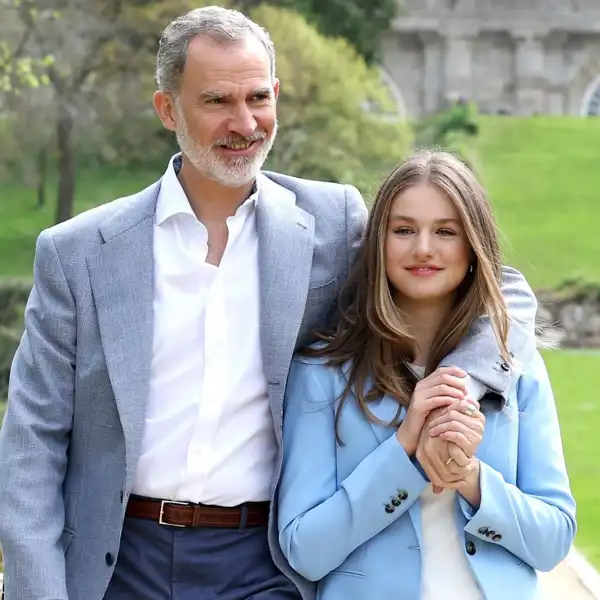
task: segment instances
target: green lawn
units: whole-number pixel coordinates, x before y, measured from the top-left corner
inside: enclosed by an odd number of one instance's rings
[[[35,240],[41,230],[53,224],[55,187],[48,186],[48,205],[41,210],[36,207],[35,191],[14,183],[3,184],[0,193],[0,277],[9,276],[27,276],[31,274]],[[124,195],[138,191],[153,181],[160,174],[139,172],[132,173],[107,169],[80,171],[77,178],[75,211],[79,212]]]
[[[501,228],[506,236],[505,247],[507,262],[522,270],[535,288],[555,286],[568,278],[581,276],[588,281],[600,282],[600,236],[597,231],[597,224],[600,219],[600,169],[597,162],[600,151],[600,119],[561,118],[539,117],[532,118],[482,117],[480,133],[474,144],[474,163],[492,197]],[[35,192],[14,184],[3,186],[0,192],[0,275],[30,275],[35,237],[41,229],[52,224],[54,187],[49,189],[50,205],[43,211],[35,210]],[[82,210],[142,188],[158,176],[159,172],[121,172],[106,170],[88,170],[79,172],[76,190],[76,211]]]
[[[554,286],[566,278],[580,276],[589,281],[600,282],[600,236],[597,228],[600,221],[600,119],[560,118],[542,117],[528,118],[482,117],[481,130],[476,141],[476,166],[492,198],[501,228],[506,237],[504,246],[507,262],[522,270],[535,288]]]
[[[577,502],[578,531],[576,545],[599,570],[600,568],[600,512],[598,508],[600,504],[600,426],[600,401],[597,383],[600,370],[600,353],[588,353],[573,351],[554,351],[543,353],[549,372],[557,403],[566,458],[573,491]]]

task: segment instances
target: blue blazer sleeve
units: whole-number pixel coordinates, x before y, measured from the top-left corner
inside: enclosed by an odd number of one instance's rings
[[[283,470],[278,495],[279,540],[283,553],[293,569],[309,580],[317,581],[342,564],[351,552],[396,520],[416,501],[427,482],[406,454],[394,435],[378,446],[360,462],[352,473],[342,481],[337,480],[336,455],[337,445],[334,426],[336,400],[344,387],[338,372],[321,364],[309,364],[297,358],[292,364],[287,384],[283,444]],[[384,507],[398,496],[399,490],[406,491],[407,497],[389,514]],[[370,433],[365,419],[365,434]],[[343,410],[351,410],[347,404]]]
[[[518,420],[517,486],[506,482],[500,473],[482,462],[480,479],[481,495],[480,506],[466,526],[465,531],[488,542],[491,540],[478,530],[488,528],[501,536],[497,543],[534,568],[544,572],[554,568],[568,553],[576,532],[575,502],[571,492],[565,464],[556,407],[548,375],[542,358],[537,352],[518,382],[517,393],[519,414],[512,417]]]

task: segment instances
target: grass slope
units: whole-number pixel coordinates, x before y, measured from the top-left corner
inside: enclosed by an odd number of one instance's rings
[[[598,386],[594,384],[600,371],[600,353],[588,353],[572,351],[554,351],[543,353],[550,376],[557,404],[566,459],[573,492],[577,502],[578,533],[575,544],[599,570],[600,568],[600,512],[597,508],[600,504],[600,437],[597,433],[600,429],[600,402]]]
[[[480,133],[475,143],[476,153],[475,159],[476,167],[490,193],[501,228],[506,237],[504,244],[506,261],[524,272],[535,288],[554,286],[566,278],[579,276],[590,282],[600,282],[600,236],[597,231],[600,220],[600,119],[560,118],[541,117],[529,118],[482,117]]]

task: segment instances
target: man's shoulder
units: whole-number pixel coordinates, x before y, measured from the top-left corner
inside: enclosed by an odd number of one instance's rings
[[[324,199],[337,204],[343,204],[347,202],[350,195],[355,201],[357,199],[363,201],[359,191],[353,185],[332,182],[306,179],[269,171],[264,171],[263,175],[275,183],[293,192],[296,196],[298,201],[301,205],[305,203],[311,204],[316,203],[323,206]]]

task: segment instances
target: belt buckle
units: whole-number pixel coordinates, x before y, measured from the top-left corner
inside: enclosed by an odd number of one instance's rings
[[[175,527],[186,528],[186,525],[182,525],[165,522],[163,519],[166,504],[179,505],[185,506],[189,505],[189,502],[185,502],[165,500],[161,500],[161,503],[158,524],[161,525],[165,525]]]

